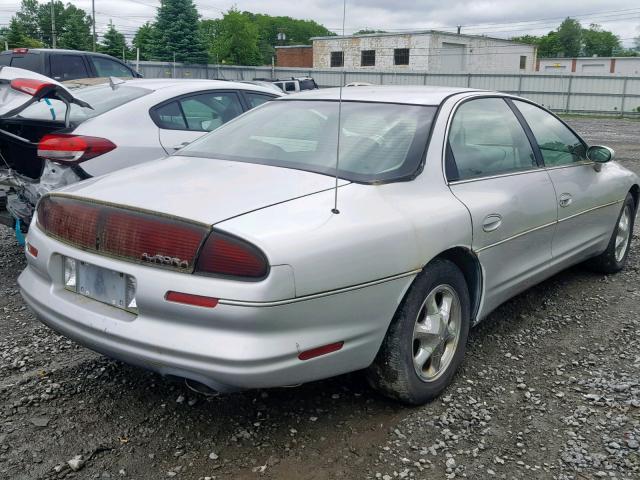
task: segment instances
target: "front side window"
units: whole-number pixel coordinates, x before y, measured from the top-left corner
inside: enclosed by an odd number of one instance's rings
[[[365,50],[361,52],[361,66],[375,66],[375,50]]]
[[[107,58],[99,57],[90,57],[98,76],[101,77],[108,77],[112,76],[117,77],[125,77],[132,78],[133,75],[130,69],[120,63]]]
[[[559,120],[551,114],[536,106],[525,102],[514,100],[514,103],[520,111],[531,129],[538,144],[546,166],[557,166],[568,165],[586,160],[586,146],[574,133]]]
[[[394,49],[394,64],[397,65],[409,65],[409,49],[407,48],[402,48],[400,49]]]
[[[285,91],[288,92],[294,92],[296,91],[296,87],[294,82],[285,82]]]
[[[181,151],[181,155],[264,164],[310,171],[330,175],[335,173],[338,126],[338,101],[310,101],[288,100],[270,102],[259,109],[253,110],[215,131],[197,140]],[[396,179],[415,173],[423,157],[431,124],[437,107],[377,103],[343,102],[341,118],[339,176],[349,180],[367,182]]]
[[[64,55],[52,55],[50,58],[50,64],[52,76],[55,80],[63,81],[89,77],[83,57],[79,55]]]
[[[531,145],[518,119],[502,98],[483,98],[463,103],[456,111],[451,124],[449,134],[449,152],[456,168],[447,171],[448,180],[462,180],[477,177],[496,175],[530,169],[537,166]]]
[[[341,51],[337,52],[331,52],[330,62],[330,66],[333,67],[343,67],[344,65],[344,58],[343,53],[344,52]]]

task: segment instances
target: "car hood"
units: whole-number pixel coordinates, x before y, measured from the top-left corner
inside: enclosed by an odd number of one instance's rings
[[[152,161],[66,187],[58,192],[97,201],[126,206],[186,218],[211,225],[249,212],[333,188],[335,184],[334,178],[326,175],[286,168],[250,163],[181,156],[172,156],[164,159]],[[340,180],[339,185],[348,184],[346,180]]]

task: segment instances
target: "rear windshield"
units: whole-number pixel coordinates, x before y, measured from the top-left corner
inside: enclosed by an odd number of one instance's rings
[[[97,116],[138,98],[151,93],[151,90],[128,85],[119,85],[113,90],[109,84],[76,89],[71,92],[75,97],[88,103],[92,108],[81,107],[75,104],[71,104],[70,122],[75,125],[81,123],[85,120]],[[31,105],[20,113],[19,118],[24,118],[42,120],[64,121],[66,110],[65,104],[58,100],[42,100]]]
[[[180,151],[180,155],[257,163],[305,170],[330,175],[335,173],[338,132],[338,119],[339,103],[335,101],[292,101],[272,101],[241,116],[209,134],[195,141]],[[398,179],[416,173],[426,147],[429,132],[437,107],[380,103],[342,102],[340,149],[338,176],[349,180],[366,183]]]

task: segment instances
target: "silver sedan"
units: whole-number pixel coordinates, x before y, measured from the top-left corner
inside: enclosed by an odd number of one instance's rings
[[[41,199],[26,247],[28,266],[18,280],[25,300],[46,325],[100,353],[165,374],[187,378],[221,391],[298,384],[365,368],[370,383],[387,395],[418,405],[439,395],[451,381],[463,358],[469,329],[507,299],[569,266],[584,261],[599,272],[614,273],[625,267],[639,196],[638,177],[615,162],[608,147],[589,146],[558,117],[528,100],[494,92],[450,88],[365,86],[343,90],[340,104],[338,89],[316,91],[274,100],[230,122],[168,158],[74,185]]]

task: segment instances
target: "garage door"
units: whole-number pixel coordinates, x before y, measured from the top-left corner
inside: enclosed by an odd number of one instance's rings
[[[442,71],[447,72],[457,72],[464,71],[466,68],[465,56],[466,50],[466,44],[449,43],[443,42],[441,52],[441,59]]]

